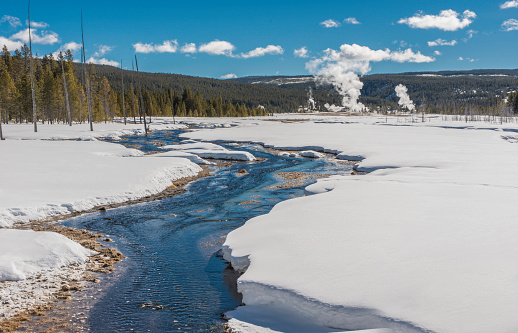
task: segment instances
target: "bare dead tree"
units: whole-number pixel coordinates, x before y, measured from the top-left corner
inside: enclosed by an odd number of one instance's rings
[[[141,84],[140,81],[138,65],[137,57],[135,54],[135,62],[137,73],[138,88],[139,92],[141,108],[142,116],[144,120],[145,135],[146,134],[147,136],[148,132],[146,120],[146,115],[144,107],[142,92]]]
[[[64,88],[65,98],[65,102],[67,110],[67,114],[69,126],[72,126],[71,110],[70,109],[69,99],[67,86],[64,68],[64,58],[61,54],[61,64],[63,79]]]
[[[134,120],[134,124],[136,124],[136,120],[135,105],[134,95],[133,88],[131,92],[132,102],[132,111]],[[134,72],[134,65],[132,60],[132,87],[136,86],[135,85]],[[141,124],[142,122],[141,117],[139,117],[140,121]]]
[[[175,113],[174,102],[173,98],[172,89],[170,91],[171,105],[172,109],[173,123],[174,125],[175,123]]]
[[[28,16],[29,38],[29,46],[30,68],[30,76],[31,86],[32,100],[33,114],[34,132],[37,132],[37,119],[36,102],[34,85],[33,70],[33,66],[32,45],[31,35],[30,14],[30,0],[29,0],[28,11]]]
[[[125,94],[124,87],[124,71],[122,68],[122,58],[121,60],[121,72],[122,90],[122,105],[124,121],[124,124],[127,125],[126,114],[125,103],[125,99],[124,92]]]
[[[91,108],[90,91],[89,82],[89,78],[88,74],[86,70],[86,59],[85,54],[84,39],[83,26],[82,9],[81,12],[81,21],[82,43],[82,62],[84,74],[86,82],[87,98],[88,118],[90,126],[90,130],[93,131],[93,122]]]
[[[0,140],[5,140],[3,136],[2,129],[2,112],[0,107]]]

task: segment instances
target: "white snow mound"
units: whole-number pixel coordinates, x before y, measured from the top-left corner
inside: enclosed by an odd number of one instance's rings
[[[42,270],[55,269],[62,266],[86,261],[90,255],[96,254],[95,252],[87,249],[75,242],[60,234],[49,232],[37,232],[30,230],[0,229],[0,281],[21,280]]]

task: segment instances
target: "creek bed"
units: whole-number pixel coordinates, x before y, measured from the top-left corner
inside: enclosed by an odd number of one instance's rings
[[[227,262],[217,255],[226,235],[253,217],[268,213],[275,204],[281,201],[304,195],[303,188],[323,175],[351,173],[351,166],[337,161],[331,156],[320,159],[282,157],[267,151],[257,144],[223,145],[230,149],[247,151],[264,160],[257,162],[239,162],[224,166],[212,166],[212,176],[200,179],[188,185],[188,192],[182,195],[157,201],[138,204],[86,215],[63,221],[62,225],[89,230],[107,235],[113,240],[115,245],[126,257],[117,267],[116,271],[88,292],[66,305],[70,312],[81,313],[81,330],[100,332],[112,331],[161,332],[184,331],[207,332],[221,332],[224,321],[222,314],[235,308],[241,304],[241,296],[236,290],[236,273],[227,267]],[[147,153],[162,151],[158,146],[179,143],[178,135],[183,131],[156,131],[147,136],[126,136],[119,143],[140,149]],[[303,174],[302,180],[294,182],[291,175]]]

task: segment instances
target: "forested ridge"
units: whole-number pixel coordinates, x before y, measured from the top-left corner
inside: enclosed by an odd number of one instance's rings
[[[446,113],[454,113],[466,108],[497,108],[510,92],[518,90],[518,69],[483,69],[467,71],[451,71],[364,75],[361,79],[364,85],[361,91],[360,101],[372,109],[381,106],[396,108],[398,99],[393,88],[399,84],[407,86],[409,95],[417,106],[426,105],[429,112]],[[307,76],[256,76],[233,79],[243,83],[251,83],[255,86],[262,85],[274,86],[289,90],[297,90],[307,92],[310,86],[318,106],[327,103],[339,103],[340,98],[331,85],[318,85]],[[325,99],[321,99],[324,94]]]
[[[306,105],[310,91],[316,102],[317,109],[324,110],[324,103],[339,104],[341,99],[332,86],[316,84],[312,76],[260,76],[223,80],[174,74],[139,72],[144,108],[148,116],[171,116],[174,110],[176,116],[247,116],[262,115],[272,112],[296,112]],[[73,121],[87,121],[87,104],[84,65],[91,84],[91,97],[93,121],[107,121],[124,114],[123,105],[127,116],[138,118],[141,113],[136,75],[134,71],[103,65],[85,65],[75,62],[71,53],[67,51],[56,59],[51,55],[34,59],[34,71],[37,111],[38,120],[51,122],[66,121],[64,85],[61,64],[64,70]],[[457,114],[468,110],[498,109],[509,93],[518,89],[518,70],[490,70],[453,71],[366,75],[360,79],[364,84],[359,101],[371,108],[398,108],[394,87],[401,83],[407,86],[409,95],[418,107],[425,106],[428,112]],[[0,109],[3,121],[32,121],[32,107],[29,66],[29,49],[25,46],[11,53],[5,47],[0,54]],[[122,76],[124,76],[124,104],[122,96]],[[518,103],[518,98],[511,98],[512,103]]]
[[[148,77],[156,74],[141,73],[140,79],[142,83],[142,102],[140,104],[136,73],[107,66],[85,65],[75,62],[71,51],[58,54],[57,60],[52,54],[40,58],[34,57],[33,62],[36,107],[38,120],[50,123],[67,121],[65,81],[72,121],[81,122],[88,121],[86,81],[88,76],[92,117],[94,122],[109,121],[115,117],[125,115],[136,120],[142,116],[142,105],[147,116],[172,116],[174,111],[175,116],[222,116],[259,116],[267,114],[266,108],[257,103],[246,103],[241,100],[235,101],[219,93],[204,94],[198,90],[194,91],[187,85],[179,83],[173,85],[171,81],[165,82],[157,81],[151,84]],[[0,55],[0,113],[2,122],[31,122],[33,118],[30,71],[30,50],[25,46],[10,53],[5,46]],[[123,100],[122,83],[124,79],[124,102]],[[84,72],[83,66],[88,66]],[[207,88],[204,92],[211,92]]]

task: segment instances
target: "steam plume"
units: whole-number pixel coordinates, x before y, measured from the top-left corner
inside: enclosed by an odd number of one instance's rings
[[[414,111],[415,110],[415,106],[407,93],[408,90],[406,86],[402,84],[400,84],[395,87],[395,91],[397,95],[400,99],[399,98],[398,104],[404,108],[406,108],[410,111]]]
[[[371,70],[370,63],[383,61],[408,62],[418,63],[431,62],[436,59],[424,55],[419,52],[414,52],[410,49],[396,51],[392,51],[388,49],[373,50],[368,47],[355,44],[342,44],[339,50],[328,49],[324,50],[324,55],[320,58],[314,59],[306,63],[306,67],[311,73],[316,75],[316,83],[331,83],[337,92],[342,96],[342,107],[352,111],[361,111],[366,109],[364,105],[358,101],[363,85],[358,74],[365,75]],[[335,105],[330,107],[338,108]]]

